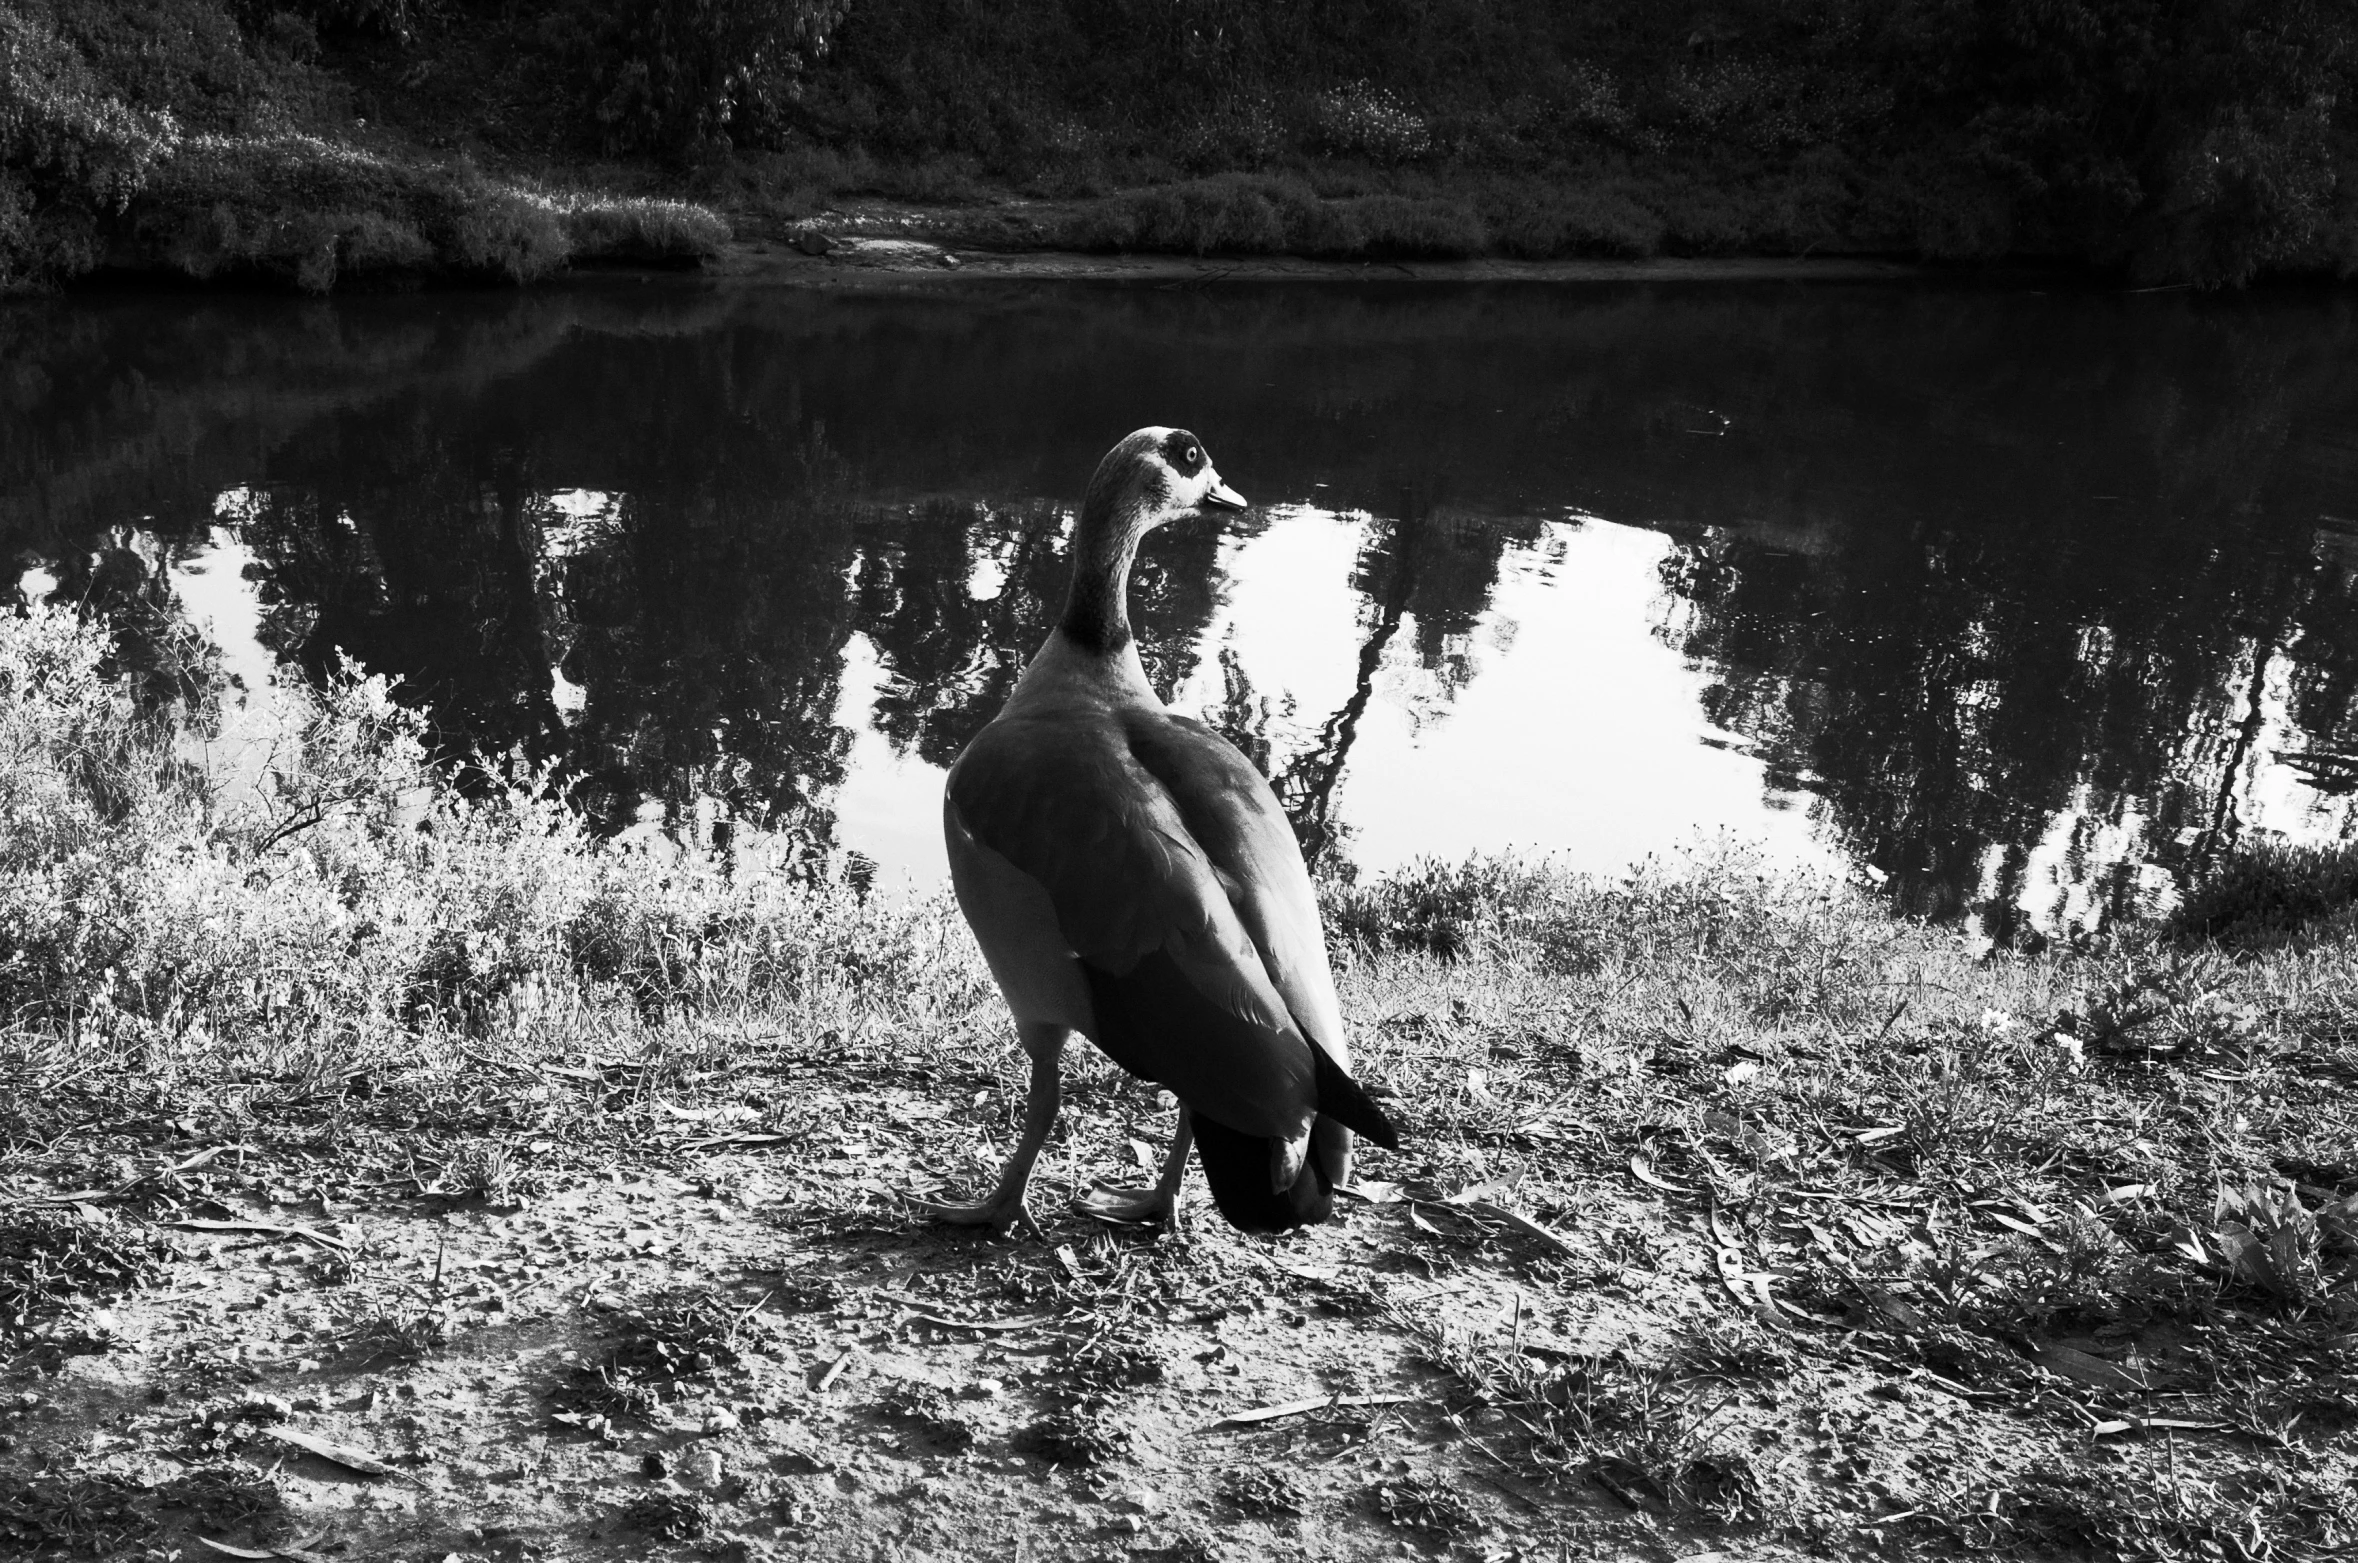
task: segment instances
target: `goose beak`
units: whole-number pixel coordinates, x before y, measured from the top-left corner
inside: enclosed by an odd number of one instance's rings
[[[1203,507],[1221,509],[1245,509],[1248,501],[1223,481],[1216,481],[1214,487],[1206,493],[1202,501]]]

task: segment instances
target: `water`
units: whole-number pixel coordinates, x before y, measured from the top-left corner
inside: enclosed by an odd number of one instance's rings
[[[999,704],[1053,616],[1070,504],[1107,443],[1151,421],[1191,426],[1255,511],[1166,529],[1147,546],[1133,593],[1144,656],[1162,689],[1235,735],[1274,778],[1313,850],[1363,871],[1514,846],[1605,872],[1724,830],[1778,861],[1869,872],[1910,911],[1979,914],[1992,934],[2087,925],[2161,898],[2186,866],[2238,838],[2350,836],[2358,749],[2358,324],[2347,295],[2129,296],[1899,286],[948,288],[866,296],[666,283],[293,304],[271,297],[94,297],[0,309],[0,585],[100,605],[134,627],[132,655],[170,665],[173,624],[198,625],[254,695],[347,657],[401,678],[452,749],[516,745],[563,760],[603,824],[695,834],[724,816],[804,829],[922,883],[940,875],[940,770]]]

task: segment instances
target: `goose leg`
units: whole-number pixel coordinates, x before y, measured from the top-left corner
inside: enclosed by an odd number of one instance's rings
[[[1193,1136],[1189,1110],[1182,1105],[1172,1144],[1155,1185],[1145,1188],[1096,1185],[1089,1194],[1076,1198],[1073,1208],[1089,1216],[1115,1223],[1145,1224],[1169,1219],[1175,1212],[1178,1192],[1183,1181]]]
[[[981,1226],[1002,1231],[1019,1220],[1037,1233],[1025,1204],[1025,1193],[1035,1162],[1054,1124],[1061,1102],[1060,1060],[1067,1030],[1060,1025],[1019,1022],[1019,1033],[1032,1065],[1022,1135],[989,1198],[972,1204],[913,1200],[916,1207],[937,1221],[954,1225]]]

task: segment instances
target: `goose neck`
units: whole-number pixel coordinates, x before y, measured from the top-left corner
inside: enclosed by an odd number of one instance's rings
[[[1110,656],[1131,645],[1132,633],[1127,611],[1127,583],[1142,530],[1128,514],[1098,515],[1085,511],[1075,533],[1067,600],[1059,626],[1069,640],[1085,650]]]

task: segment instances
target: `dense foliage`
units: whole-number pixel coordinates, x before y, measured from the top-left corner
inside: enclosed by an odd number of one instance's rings
[[[809,54],[824,47],[828,29],[848,8],[848,0],[597,0],[584,8],[594,41],[592,69],[601,85],[595,112],[607,145],[614,150],[668,152],[728,146],[733,139],[776,137],[784,111],[797,93],[802,65]]]
[[[337,679],[316,696],[295,689],[232,712],[217,671],[170,699],[111,655],[110,635],[63,609],[0,615],[0,1011],[17,1023],[78,1029],[160,1053],[221,1045],[362,1048],[428,1029],[596,1004],[645,1013],[796,998],[927,958],[938,944],[939,908],[875,909],[793,867],[797,849],[781,843],[775,861],[735,863],[599,840],[541,772],[493,760],[470,790],[428,759],[419,718],[393,704],[384,680]],[[219,734],[222,721],[238,723],[231,741],[262,761],[259,777],[189,763],[184,738]]]
[[[2342,267],[2358,259],[2351,104],[2358,12],[2336,0],[1759,0],[1638,0],[1571,6],[1524,0],[1213,0],[1178,7],[1150,0],[975,7],[958,0],[863,0],[841,28],[835,59],[816,77],[802,118],[814,135],[926,158],[958,153],[1051,192],[1133,182],[1143,162],[1188,177],[1346,161],[1469,193],[1508,250],[1649,247],[1874,247],[1962,257],[2055,254],[2209,283],[2242,281],[2262,266]],[[1619,208],[1613,219],[1556,217],[1528,188],[1531,179]],[[1514,194],[1483,185],[1518,174]]]
[[[434,272],[527,281],[581,253],[656,260],[709,254],[727,235],[717,218],[674,201],[607,200],[486,175],[470,158],[425,155],[405,136],[368,135],[350,82],[331,67],[345,55],[389,48],[406,58],[466,7],[412,0],[0,0],[0,291],[84,273],[106,263],[165,268],[195,277],[254,272],[318,291],[357,274]],[[726,143],[733,128],[773,121],[806,51],[821,46],[835,0],[568,0],[539,7],[548,43],[586,123],[595,122],[614,149],[682,152]]]
[[[95,0],[0,0],[0,286],[117,262],[268,271],[314,287],[372,267],[531,275],[565,254],[562,239],[459,243],[463,212],[502,230],[533,227],[448,148],[527,168],[617,155],[712,169],[732,155],[785,153],[739,164],[757,207],[864,191],[940,201],[1010,191],[1087,203],[1045,237],[1090,247],[1420,255],[1876,251],[1958,259],[2057,258],[2212,286],[2275,272],[2358,270],[2358,9],[2340,0],[1624,0],[1571,6],[1529,0],[1010,0]],[[342,151],[356,128],[413,177],[380,179]],[[328,229],[299,220],[278,165],[302,163],[302,205],[345,211]]]

